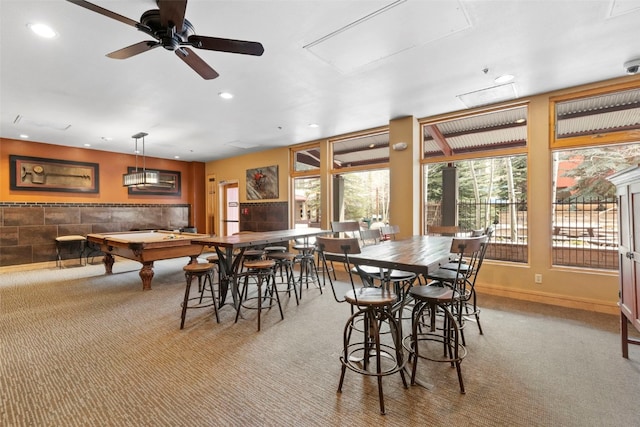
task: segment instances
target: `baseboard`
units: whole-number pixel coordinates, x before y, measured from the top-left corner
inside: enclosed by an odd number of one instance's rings
[[[601,313],[618,315],[620,311],[617,303],[577,297],[570,297],[562,295],[508,288],[487,284],[476,283],[475,288],[478,294],[485,294],[504,297],[521,300],[547,304],[569,308],[579,309]]]

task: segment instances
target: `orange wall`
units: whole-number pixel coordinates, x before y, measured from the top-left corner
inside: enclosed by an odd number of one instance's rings
[[[239,197],[241,203],[252,202],[263,203],[289,200],[289,147],[282,147],[238,156],[221,160],[213,161],[206,164],[206,174],[215,176],[217,182],[226,181],[237,181],[239,184],[240,192]],[[259,200],[247,200],[246,193],[246,170],[249,169],[278,165],[279,185],[279,199]]]
[[[18,140],[0,138],[0,202],[50,202],[77,203],[178,204],[191,204],[191,223],[200,229],[205,228],[205,163],[189,162],[146,157],[146,168],[168,170],[181,172],[182,187],[180,196],[129,195],[127,189],[122,186],[122,176],[129,166],[135,166],[135,156],[91,149],[69,147]],[[10,168],[9,155],[19,155],[64,160],[99,163],[99,192],[94,194],[57,192],[23,191],[10,190],[9,172]]]

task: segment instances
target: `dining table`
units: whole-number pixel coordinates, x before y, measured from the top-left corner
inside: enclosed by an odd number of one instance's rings
[[[308,244],[310,239],[317,236],[332,233],[332,231],[313,227],[306,227],[272,231],[254,232],[241,233],[227,236],[213,236],[197,239],[194,243],[210,247],[214,247],[218,256],[219,278],[219,306],[222,307],[226,302],[227,295],[230,289],[235,308],[239,303],[237,274],[241,267],[243,255],[246,249],[294,240]]]
[[[409,271],[416,274],[421,283],[426,284],[429,271],[436,269],[441,265],[449,261],[451,254],[451,245],[454,237],[450,236],[417,235],[406,238],[383,241],[379,243],[360,247],[360,253],[348,254],[350,265],[363,265],[376,267],[387,270],[385,274],[389,275],[391,270]],[[397,292],[398,300],[391,308],[392,312],[397,313],[400,339],[403,337],[402,314],[405,308],[410,302],[409,292]],[[346,258],[343,253],[333,253],[325,252],[324,256],[327,261],[338,262],[345,262]],[[431,385],[416,381],[418,385],[431,389]],[[394,340],[398,338],[394,334]]]
[[[349,254],[349,260],[351,264],[372,266],[387,269],[413,272],[419,276],[426,278],[430,269],[437,268],[441,264],[448,261],[451,254],[451,244],[454,237],[446,236],[438,236],[417,235],[406,238],[384,241],[374,245],[362,246],[360,254]],[[327,261],[345,262],[345,254],[331,253],[324,253]]]

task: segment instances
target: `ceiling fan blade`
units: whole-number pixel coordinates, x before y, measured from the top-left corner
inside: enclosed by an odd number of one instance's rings
[[[207,80],[218,78],[219,74],[214,70],[203,60],[190,49],[185,47],[180,48],[175,50],[176,55],[180,58],[203,78]]]
[[[138,28],[136,27],[140,24],[136,21],[113,12],[91,3],[83,0],[66,0],[69,2],[85,8],[92,11],[134,27]]]
[[[182,30],[187,3],[187,0],[158,0],[157,2],[160,12],[160,17],[161,23],[164,28],[168,28],[172,26],[176,26],[176,30],[179,34]]]
[[[259,56],[263,55],[264,49],[261,43],[257,42],[245,41],[221,38],[193,35],[188,38],[188,42],[194,47],[204,49],[218,51]]]
[[[148,51],[162,45],[158,42],[154,41],[143,41],[110,53],[105,56],[114,59],[126,59],[144,52]]]

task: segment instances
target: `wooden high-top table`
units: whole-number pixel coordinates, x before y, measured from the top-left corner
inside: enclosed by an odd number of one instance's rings
[[[413,272],[424,277],[428,274],[430,268],[436,268],[443,262],[448,261],[453,237],[444,236],[426,236],[420,235],[403,239],[386,241],[381,243],[362,247],[360,254],[349,254],[349,259],[352,264],[373,266],[381,268]],[[344,254],[325,253],[327,261],[344,262]]]
[[[272,244],[291,240],[302,239],[306,241],[311,237],[331,233],[331,230],[323,230],[319,228],[297,228],[291,229],[274,231],[245,233],[228,236],[209,237],[195,240],[194,243],[215,248],[219,258],[220,278],[219,290],[220,300],[220,306],[224,305],[230,285],[231,287],[233,300],[236,307],[239,301],[238,290],[238,285],[236,275],[239,269],[243,254],[246,249],[250,247]],[[239,252],[233,255],[237,249]]]

